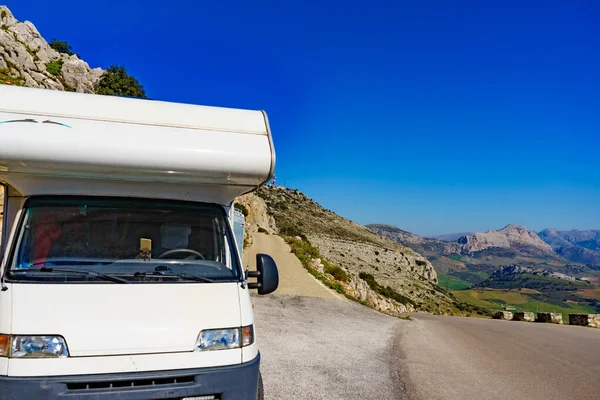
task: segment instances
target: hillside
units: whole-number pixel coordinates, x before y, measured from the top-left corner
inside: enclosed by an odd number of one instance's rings
[[[299,191],[276,187],[261,187],[256,193],[244,196],[238,200],[248,209],[249,231],[276,232],[285,238],[311,273],[326,275],[330,280],[335,277],[335,285],[342,285],[344,292],[384,312],[390,306],[390,302],[378,304],[371,301],[374,292],[397,304],[403,304],[407,309],[423,310],[447,314],[462,314],[466,311],[476,313],[437,286],[437,274],[431,263],[419,254],[407,247],[380,236],[365,227],[341,217],[322,207]],[[264,202],[268,217],[256,218],[253,214],[262,214],[260,202]]]
[[[596,230],[580,231],[576,230],[564,231],[559,231],[555,229],[546,229],[538,233],[539,237],[552,247],[552,249],[563,257],[573,262],[594,265],[600,265],[600,230]]]

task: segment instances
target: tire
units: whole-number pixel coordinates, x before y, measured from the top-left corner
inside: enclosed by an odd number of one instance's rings
[[[258,387],[257,400],[264,400],[264,389],[262,377],[261,373],[259,371],[259,380]]]

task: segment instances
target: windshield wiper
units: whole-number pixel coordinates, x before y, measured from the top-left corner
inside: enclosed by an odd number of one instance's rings
[[[91,277],[113,282],[126,284],[131,283],[124,279],[114,276],[87,270],[71,269],[58,269],[50,267],[42,267],[40,268],[11,271],[11,273],[27,273],[31,272],[54,273],[78,274],[82,274]]]
[[[167,276],[178,277],[182,279],[191,280],[207,283],[212,283],[216,281],[203,277],[199,276],[180,273],[168,267],[160,266],[156,267],[154,271],[149,273],[145,272],[135,272],[133,276],[135,277],[158,276]]]

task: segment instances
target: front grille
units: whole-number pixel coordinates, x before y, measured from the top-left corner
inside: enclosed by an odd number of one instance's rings
[[[194,383],[194,376],[180,376],[180,377],[149,379],[125,380],[105,381],[83,382],[75,382],[67,383],[67,389],[74,391],[102,389],[116,389],[131,388],[148,387],[166,385]]]

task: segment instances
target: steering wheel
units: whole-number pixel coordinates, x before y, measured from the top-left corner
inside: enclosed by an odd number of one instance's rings
[[[194,255],[203,260],[205,259],[204,255],[194,250],[185,248],[181,248],[179,249],[175,249],[169,250],[165,252],[158,256],[159,260],[169,255],[182,252],[185,253],[190,253]]]

